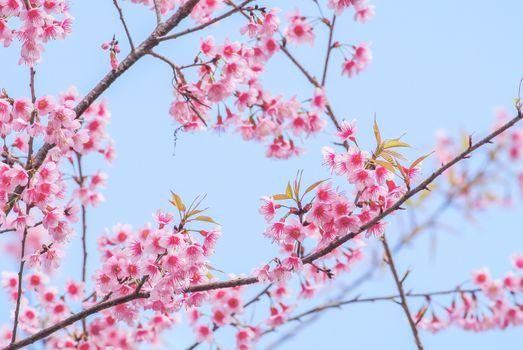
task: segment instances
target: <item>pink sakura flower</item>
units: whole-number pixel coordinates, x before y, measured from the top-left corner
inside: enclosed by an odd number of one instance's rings
[[[221,233],[218,228],[215,228],[215,229],[207,233],[203,242],[202,246],[204,253],[205,256],[209,256],[213,254],[218,239],[221,235]]]
[[[314,203],[309,212],[307,218],[307,220],[315,222],[325,222],[329,220],[331,216],[330,207],[330,206],[326,204],[321,202],[316,202],[318,203]]]
[[[172,222],[174,218],[172,214],[162,212],[161,210],[157,210],[157,211],[153,216],[155,220],[159,225],[160,230],[161,229]]]
[[[351,145],[346,155],[346,167],[350,173],[356,169],[363,168],[366,162],[370,157],[369,153],[365,151],[362,151],[357,147]]]
[[[289,27],[285,31],[285,36],[287,40],[291,43],[301,44],[304,43],[308,43],[312,46],[314,43],[314,34],[312,26],[308,23],[305,17],[301,16],[299,10],[297,9],[289,15],[290,23]]]
[[[346,75],[350,78],[361,71],[361,68],[355,59],[346,59],[342,64],[342,75]]]
[[[187,309],[187,318],[190,325],[194,325],[200,318],[201,314],[198,308],[194,308],[192,307]]]
[[[323,146],[322,151],[324,162],[329,168],[333,169],[336,165],[336,154],[334,150],[330,147],[324,147]]]
[[[328,0],[327,5],[328,8],[334,10],[337,15],[340,15],[343,11],[345,9],[352,5],[356,6],[362,3],[364,1],[362,0]]]
[[[490,275],[487,268],[485,267],[484,267],[478,270],[477,270],[472,273],[472,282],[476,284],[481,286],[490,281]]]
[[[262,283],[270,280],[270,274],[269,265],[266,264],[261,267],[257,268],[253,271],[253,276],[254,276]]]
[[[195,328],[196,337],[196,341],[199,342],[206,342],[210,344],[212,344],[214,339],[213,333],[211,328],[207,325],[200,325]]]
[[[28,120],[33,106],[31,102],[28,98],[22,98],[22,99],[15,101],[13,107],[13,116],[16,118],[20,118],[26,120]]]
[[[82,282],[78,283],[74,281],[71,280],[65,284],[65,289],[68,296],[73,300],[79,300],[83,299],[84,295],[84,283]]]
[[[508,291],[513,292],[517,292],[519,286],[518,285],[519,280],[517,276],[512,272],[508,272],[505,276],[503,280],[503,287],[507,289]]]
[[[282,266],[289,270],[289,271],[300,272],[302,269],[303,265],[301,259],[295,255],[291,255],[293,256],[288,257],[282,261]]]
[[[56,288],[52,287],[48,287],[41,291],[38,295],[40,300],[45,308],[52,304],[57,300],[58,296],[58,291]]]
[[[195,263],[203,259],[203,250],[201,246],[196,244],[190,244],[185,250],[185,256],[189,263]]]
[[[14,290],[18,287],[18,276],[15,272],[2,271],[2,287]]]
[[[344,215],[342,216],[337,218],[335,222],[336,226],[339,231],[340,234],[345,234],[349,232],[358,232],[361,223],[358,217],[356,216]]]
[[[375,6],[371,5],[365,6],[364,7],[362,3],[361,5],[356,5],[355,8],[354,20],[357,22],[364,23],[368,21],[374,17],[375,15]]]
[[[219,102],[223,100],[230,95],[230,93],[226,84],[222,82],[220,82],[212,84],[208,91],[207,96],[210,101],[215,103]]]
[[[502,282],[499,280],[495,280],[493,281],[488,281],[481,286],[484,293],[489,299],[494,300],[498,300],[503,296],[504,292]]]
[[[113,234],[114,232],[113,240],[117,243],[123,243],[127,241],[132,234],[132,226],[130,225],[123,225],[119,223],[112,228]]]
[[[327,101],[324,90],[323,88],[316,88],[314,92],[314,96],[311,100],[311,106],[315,109],[321,111],[325,110],[327,103]]]
[[[230,322],[231,318],[230,317],[231,314],[222,307],[217,307],[212,310],[211,316],[213,323],[219,326],[222,326]]]
[[[50,113],[50,112],[54,110],[54,97],[52,96],[44,96],[36,100],[35,106],[37,109],[40,115],[46,115]]]
[[[283,238],[285,242],[289,243],[293,243],[296,241],[302,242],[305,237],[304,229],[302,224],[298,221],[294,219],[289,219],[285,225]]]
[[[512,262],[515,268],[519,270],[523,270],[523,255],[521,254],[514,254],[512,257]]]
[[[272,37],[266,37],[261,41],[260,46],[263,52],[265,60],[267,60],[271,57],[277,52],[279,51],[280,47],[279,43]]]
[[[273,269],[270,273],[269,277],[269,281],[274,282],[281,282],[289,280],[291,277],[291,273],[288,269],[281,265],[279,265]]]
[[[273,218],[276,213],[276,209],[278,209],[279,205],[275,204],[272,198],[268,197],[261,197],[264,202],[262,206],[261,206],[259,210],[267,222],[272,221]]]
[[[34,272],[26,277],[26,282],[29,287],[34,290],[39,291],[47,280],[47,276],[43,274],[38,272]]]
[[[243,307],[240,299],[239,296],[235,295],[231,295],[226,301],[225,304],[228,309],[231,313],[237,313],[241,311]]]
[[[375,169],[374,173],[376,180],[377,183],[382,184],[386,183],[387,180],[392,180],[394,175],[394,174],[384,167],[377,165]]]
[[[385,228],[388,224],[389,223],[382,222],[378,222],[368,229],[366,233],[366,237],[368,238],[371,236],[380,237],[384,234]]]
[[[27,306],[20,312],[19,319],[20,325],[22,329],[23,329],[27,332],[33,333],[39,330],[39,315],[37,310],[28,306]]]
[[[359,169],[354,171],[349,177],[349,181],[350,183],[355,185],[357,190],[360,191],[364,190],[365,188],[370,186],[374,184],[374,180],[372,176],[371,175],[370,171],[369,171],[362,168]]]
[[[337,133],[337,135],[341,140],[342,141],[350,140],[354,142],[355,140],[356,133],[357,129],[357,123],[355,119],[351,122],[345,121],[342,121],[340,125],[340,129]]]

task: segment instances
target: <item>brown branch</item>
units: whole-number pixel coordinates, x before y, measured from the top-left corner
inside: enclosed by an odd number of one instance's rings
[[[28,229],[27,230],[27,226],[24,230],[22,239],[21,244],[21,249],[20,262],[18,276],[18,282],[17,297],[14,316],[12,335],[11,340],[11,344],[15,343],[16,338],[18,323],[20,308],[21,304],[22,290],[23,278],[23,274],[25,262],[25,255],[26,241]],[[27,209],[27,214],[29,211]]]
[[[358,303],[372,303],[382,301],[394,301],[401,298],[399,294],[397,295],[382,296],[374,297],[362,298],[358,296],[351,299],[332,302],[329,302],[312,308],[298,314],[286,320],[285,324],[296,321],[302,321],[303,318],[310,315],[318,315],[323,311],[336,308],[340,308],[346,305]],[[436,296],[456,294],[459,293],[477,293],[481,291],[481,289],[467,289],[463,290],[459,288],[455,288],[455,289],[424,293],[407,293],[404,295],[408,298],[428,298]],[[269,345],[265,350],[273,349],[281,345],[281,342],[287,340],[287,338],[279,338],[281,339]],[[273,332],[278,328],[274,327],[263,332],[262,336]],[[293,332],[289,332],[287,336],[293,335]]]
[[[162,20],[161,12],[160,11],[160,7],[158,1],[159,0],[153,0],[153,3],[156,17],[157,23],[157,25],[161,24]]]
[[[472,177],[468,183],[464,184],[454,192],[448,193],[445,199],[441,203],[428,217],[424,222],[411,229],[392,249],[392,253],[394,254],[400,251],[409,243],[414,239],[426,228],[434,225],[437,221],[451,205],[456,198],[461,189],[474,184],[484,175],[490,162],[487,162],[485,166]],[[374,262],[365,272],[352,282],[341,290],[332,300],[329,304],[335,305],[339,303],[343,303],[342,299],[345,295],[361,285],[373,276],[376,269],[380,265],[379,262]],[[306,327],[310,326],[316,320],[324,314],[317,312],[311,317],[302,321],[295,327],[288,331],[271,344],[267,349],[274,349],[278,347],[295,336]],[[430,295],[447,294],[447,293],[439,292]],[[407,296],[417,296],[408,293]],[[462,292],[473,292],[477,290],[467,291]],[[326,310],[331,308],[323,308]]]
[[[513,126],[523,118],[523,114],[519,111],[517,116],[510,120],[499,128],[488,135],[479,141],[471,145],[447,163],[443,165],[430,176],[423,181],[417,186],[407,192],[393,205],[362,226],[355,232],[347,234],[329,244],[323,248],[308,256],[303,259],[303,263],[308,263],[328,254],[338,247],[362,233],[381,221],[385,217],[397,210],[409,199],[421,191],[426,190],[429,184],[430,184],[447,170],[459,162],[470,157],[472,152],[486,144],[491,143],[494,138]]]
[[[484,145],[491,142],[494,138],[511,127],[523,118],[523,114],[518,111],[518,115],[484,138],[470,146],[436,171],[417,186],[406,193],[392,206],[387,209],[366,224],[361,226],[357,231],[345,235],[319,250],[314,253],[310,254],[302,259],[302,264],[309,264],[320,258],[325,256],[346,242],[352,239],[367,230],[387,216],[401,207],[402,204],[419,192],[427,188],[427,186],[451,167],[457,163],[469,157],[472,152]],[[17,343],[11,345],[5,349],[16,349],[29,344],[46,337],[62,328],[102,310],[137,299],[150,297],[149,293],[145,292],[143,293],[135,293],[99,304],[94,307],[89,308],[71,316],[58,324],[47,328]],[[192,286],[184,290],[185,293],[189,293],[234,287],[253,284],[259,282],[257,277],[252,276],[250,277],[233,279],[226,281],[221,281]]]
[[[245,0],[238,5],[233,5],[234,8],[228,11],[223,14],[212,19],[200,25],[193,27],[187,29],[175,34],[164,36],[159,38],[158,41],[163,41],[176,39],[180,37],[203,29],[228,17],[237,12],[242,11],[243,7],[248,4],[255,0]]]
[[[405,293],[403,287],[403,281],[399,277],[393,258],[392,254],[388,245],[385,235],[384,234],[381,238],[384,248],[388,265],[389,265],[391,271],[399,293],[401,302],[400,304],[405,313],[417,346],[418,350],[423,350],[424,348],[419,336],[416,324],[413,319],[410,311]]]
[[[113,0],[113,3],[117,10],[119,14],[119,18],[123,26],[129,43],[131,50],[132,51],[136,50],[129,30],[121,8],[119,5],[118,0]]]
[[[82,252],[83,254],[81,276],[82,280],[85,284],[86,279],[87,257],[88,255],[86,238],[87,234],[87,228],[86,209],[85,205],[81,204],[82,222],[82,234],[81,238],[82,244]],[[76,155],[78,166],[78,177],[77,182],[80,188],[83,188],[84,186],[85,179],[83,175],[82,160],[82,156],[76,151]],[[83,331],[87,336],[87,327],[85,319],[82,319],[82,327]]]
[[[69,326],[78,321],[103,310],[138,299],[146,298],[150,297],[149,293],[135,292],[134,293],[97,304],[73,315],[54,325],[46,328],[18,342],[9,345],[3,350],[10,350],[19,349],[45,338],[59,330]]]
[[[327,51],[324,65],[322,78],[321,85],[325,86],[326,81],[329,62],[330,56],[333,48],[332,44],[334,29],[335,24],[336,20],[336,15],[334,14],[332,18],[332,20],[329,24],[329,33]]]

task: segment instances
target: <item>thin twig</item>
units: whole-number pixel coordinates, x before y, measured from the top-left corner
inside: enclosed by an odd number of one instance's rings
[[[118,0],[113,0],[113,3],[117,10],[118,11],[120,20],[124,28],[132,53],[135,49],[135,48],[130,32],[123,14],[123,12],[120,6],[119,5]]]
[[[87,258],[88,255],[86,238],[87,236],[87,229],[86,208],[84,204],[81,205],[82,219],[82,235],[81,239],[82,243],[82,251],[83,255],[82,264],[82,273],[81,277],[84,284],[86,280]],[[82,156],[77,152],[76,155],[78,166],[78,178],[77,182],[80,188],[83,188],[84,186],[85,179],[83,175],[82,160]],[[87,335],[87,327],[85,319],[82,319],[82,328],[85,335]]]
[[[16,339],[19,316],[22,294],[23,274],[25,262],[25,256],[26,240],[28,231],[27,226],[24,230],[22,239],[21,243],[21,247],[20,262],[18,276],[18,282],[17,297],[14,316],[12,335],[11,340],[12,345]],[[27,214],[29,211],[27,209]]]
[[[323,73],[322,77],[321,86],[325,86],[326,81],[329,62],[330,56],[333,48],[332,44],[334,29],[336,20],[336,16],[334,13],[332,19],[329,25],[329,31],[328,44],[325,61],[323,69]]]
[[[162,20],[162,14],[161,16],[160,6],[158,2],[158,0],[153,0],[154,8],[156,16],[157,24],[157,25],[161,24]]]
[[[285,324],[296,321],[302,321],[303,318],[310,315],[316,315],[328,309],[340,308],[346,305],[358,303],[372,303],[382,301],[394,301],[401,298],[399,294],[393,295],[363,298],[359,296],[346,300],[325,303],[302,312],[286,320]],[[459,288],[455,288],[455,289],[424,293],[407,293],[404,295],[408,298],[428,298],[436,296],[456,294],[459,293],[467,293],[469,294],[481,292],[481,289],[468,289],[463,290]],[[269,345],[265,350],[273,349],[280,345],[280,340]],[[266,335],[275,331],[277,327],[273,327],[263,332],[262,335]]]
[[[398,290],[401,302],[400,304],[405,313],[417,346],[418,350],[423,350],[424,348],[419,336],[416,324],[413,319],[408,304],[407,300],[406,295],[403,288],[403,281],[399,278],[398,274],[393,258],[393,256],[388,245],[385,235],[384,234],[381,238],[384,248],[388,265],[389,265],[391,271]]]
[[[223,14],[212,19],[200,25],[193,27],[187,29],[177,33],[170,35],[163,36],[158,39],[160,41],[172,40],[203,29],[226,18],[239,11],[241,11],[244,6],[255,0],[245,0],[238,5],[233,5],[234,8],[228,11]]]

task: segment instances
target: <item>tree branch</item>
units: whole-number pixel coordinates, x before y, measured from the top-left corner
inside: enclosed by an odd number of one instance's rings
[[[333,49],[332,44],[334,29],[335,24],[336,20],[336,15],[334,14],[330,23],[329,24],[329,34],[327,51],[324,65],[322,78],[321,85],[325,86],[326,81],[329,62],[330,57],[332,49]]]
[[[400,304],[405,313],[417,346],[418,350],[423,350],[424,348],[419,336],[417,328],[409,308],[403,287],[403,281],[399,278],[392,254],[388,245],[385,235],[384,234],[381,238],[384,248],[387,261],[391,271],[398,290],[401,302]]]
[[[158,4],[158,0],[153,0],[154,7],[157,23],[157,25],[161,24],[162,20],[159,3]]]
[[[228,17],[237,12],[242,11],[244,6],[255,0],[245,0],[238,5],[234,5],[232,9],[219,16],[216,17],[200,25],[193,27],[171,35],[164,36],[159,38],[158,41],[163,41],[176,39],[180,37],[203,29]]]
[[[126,23],[126,21],[123,15],[123,12],[120,6],[119,5],[118,0],[113,0],[113,3],[117,10],[119,14],[119,18],[123,26],[129,43],[131,50],[131,52],[135,50],[135,48],[130,32]]]
[[[472,152],[484,145],[491,142],[494,138],[511,127],[523,118],[523,114],[518,111],[518,115],[479,141],[470,145],[466,149],[436,171],[417,186],[404,194],[396,203],[361,227],[355,232],[351,232],[332,242],[323,248],[313,253],[308,255],[302,259],[302,264],[309,264],[320,258],[325,256],[346,242],[352,239],[367,230],[387,216],[400,208],[402,204],[419,192],[426,189],[428,185],[450,168],[457,163],[469,157]],[[102,303],[71,316],[63,321],[53,326],[47,328],[19,342],[11,345],[5,349],[16,349],[29,344],[46,337],[62,328],[102,310],[137,299],[150,297],[150,294],[146,292],[136,292],[132,294]],[[251,277],[232,279],[232,280],[213,282],[189,287],[183,291],[189,293],[234,287],[253,284],[259,282],[257,277],[252,276]]]

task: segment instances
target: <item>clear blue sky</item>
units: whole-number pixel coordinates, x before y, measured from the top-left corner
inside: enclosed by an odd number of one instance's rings
[[[336,37],[339,41],[353,43],[371,41],[375,59],[368,70],[352,80],[339,77],[339,56],[330,70],[328,94],[337,114],[350,120],[358,118],[361,137],[371,142],[373,114],[377,115],[383,133],[390,137],[402,135],[423,154],[433,149],[435,129],[444,128],[457,135],[461,129],[481,136],[492,124],[494,106],[512,106],[519,78],[523,75],[523,48],[520,25],[523,1],[484,2],[443,0],[435,2],[374,0],[377,10],[376,18],[366,25],[355,24],[348,13],[338,22]],[[263,237],[264,220],[257,212],[260,196],[279,192],[298,169],[305,169],[305,179],[311,182],[330,176],[326,168],[321,167],[321,147],[333,139],[327,132],[305,141],[306,154],[302,158],[275,162],[264,157],[265,148],[259,144],[243,142],[238,135],[205,133],[181,134],[173,157],[173,132],[176,127],[167,113],[172,98],[170,68],[147,56],[114,84],[105,94],[113,117],[109,130],[116,143],[118,156],[112,167],[105,169],[109,174],[109,188],[103,193],[108,200],[98,208],[89,211],[89,244],[93,252],[98,233],[118,222],[141,226],[157,208],[168,208],[167,199],[171,188],[187,199],[206,192],[211,215],[223,225],[223,234],[212,264],[228,272],[247,273],[276,254],[276,247]],[[437,233],[437,253],[430,254],[431,235],[426,235],[396,257],[400,270],[413,267],[406,287],[419,291],[451,288],[468,278],[472,269],[487,265],[498,275],[511,268],[508,258],[514,251],[522,251],[521,205],[510,210],[493,209],[482,214],[473,225],[451,215],[447,219],[455,229],[455,233]],[[128,49],[111,0],[76,1],[72,4],[75,31],[67,41],[48,44],[43,63],[37,69],[37,94],[56,93],[74,85],[85,94],[107,72],[108,54],[99,47],[116,33],[124,53]],[[314,348],[413,349],[412,337],[401,309],[392,303],[352,306],[329,312],[318,322],[281,348],[286,349],[310,349]],[[427,349],[520,349],[523,332],[521,328],[477,334],[450,329],[436,335],[421,333]],[[310,97],[312,89],[284,57],[273,61],[263,80],[276,91],[289,96]],[[0,51],[0,86],[8,88],[11,95],[28,95],[27,69],[17,65],[19,51],[17,47]],[[136,43],[148,34],[155,23],[154,13],[127,2],[123,4]],[[179,41],[166,43],[158,50],[180,61],[190,59],[199,35]],[[358,291],[364,296],[395,293],[388,271],[380,271],[373,280]],[[323,60],[324,33],[318,32],[317,50],[296,49],[308,68]],[[80,275],[79,240],[77,236],[68,255],[68,267],[58,278]],[[298,3],[304,13],[315,11],[308,0],[292,1],[270,1],[271,5],[291,10]],[[193,340],[188,332],[175,331],[166,338],[177,349]],[[223,38],[239,19],[230,19],[225,26],[214,27],[205,32]],[[402,231],[395,223],[388,228],[389,237],[398,236]],[[92,156],[87,168],[94,169],[102,162]],[[366,267],[361,265],[350,278],[356,278]],[[379,251],[379,246],[372,242],[367,252]],[[93,272],[98,262],[92,258],[88,269]],[[0,308],[7,308],[2,294]],[[0,321],[9,317],[3,312]],[[0,267],[8,266],[4,259]]]

